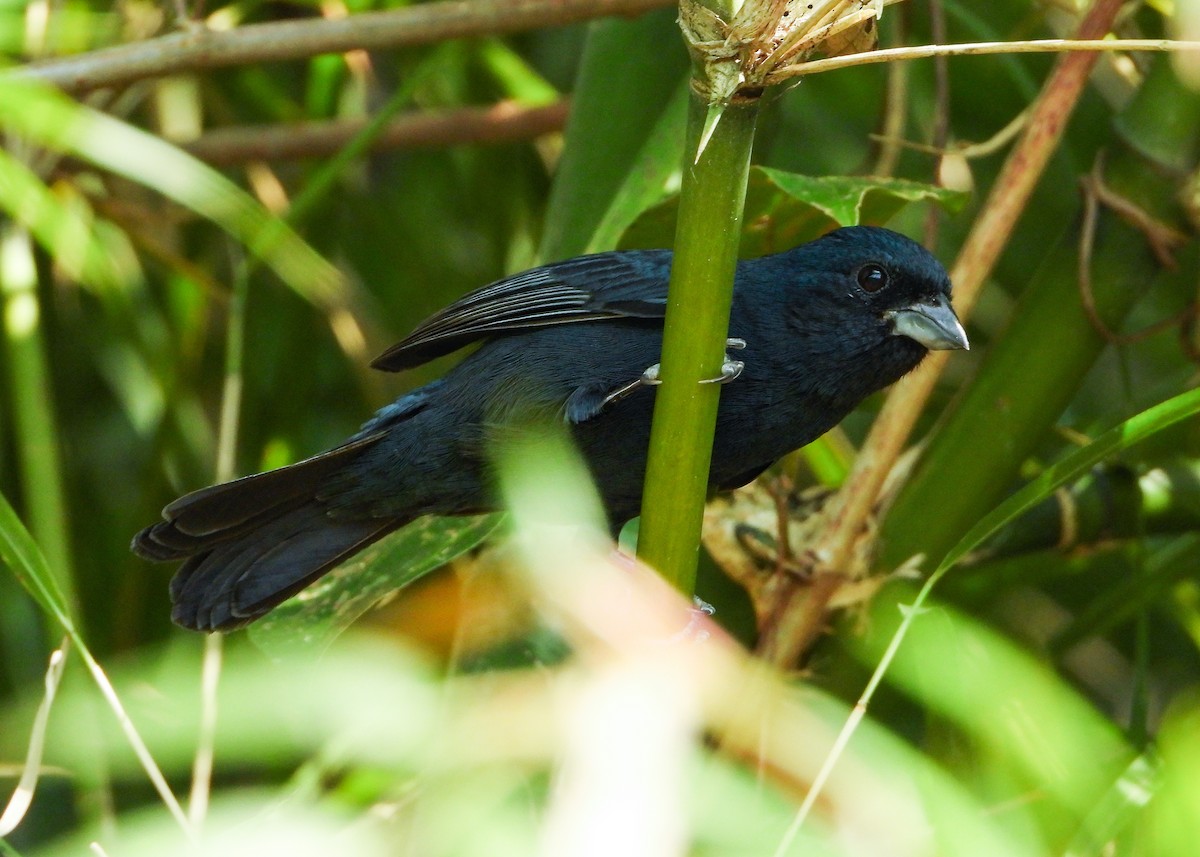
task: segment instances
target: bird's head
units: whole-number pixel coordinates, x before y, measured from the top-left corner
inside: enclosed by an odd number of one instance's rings
[[[881,227],[857,227],[840,228],[777,258],[785,259],[795,287],[787,290],[787,322],[797,336],[797,345],[813,356],[838,357],[842,373],[855,374],[861,385],[879,389],[914,368],[929,350],[969,349],[968,338],[951,305],[951,284],[945,269],[929,251],[905,236]]]

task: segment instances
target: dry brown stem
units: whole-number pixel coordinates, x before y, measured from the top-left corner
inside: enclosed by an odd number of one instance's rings
[[[489,107],[471,107],[403,116],[389,123],[372,145],[372,150],[505,142],[524,140],[563,129],[568,111],[568,102],[562,101],[550,105],[531,107],[503,101]],[[271,161],[331,155],[344,147],[363,129],[367,119],[324,122],[304,122],[287,125],[235,126],[211,131],[184,146],[187,151],[210,164],[227,165],[257,160]]]
[[[303,58],[358,49],[394,48],[476,36],[502,34],[562,25],[607,16],[631,16],[673,4],[668,0],[444,0],[379,12],[364,13],[341,18],[317,18],[246,25],[220,33],[200,26],[150,39],[73,56],[34,63],[6,72],[23,78],[44,81],[74,94],[128,84],[138,80],[197,70]]]

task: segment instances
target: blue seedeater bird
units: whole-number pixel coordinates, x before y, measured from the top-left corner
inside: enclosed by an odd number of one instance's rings
[[[174,621],[197,630],[230,630],[255,620],[353,554],[419,516],[476,514],[497,507],[489,470],[489,445],[506,424],[539,412],[568,423],[613,523],[617,525],[639,513],[672,252],[656,250],[611,252],[579,257],[516,274],[474,291],[430,318],[371,364],[387,372],[408,369],[477,341],[483,344],[448,373],[380,410],[342,445],[296,464],[192,492],[165,507],[162,519],[135,536],[131,549],[148,560],[185,560],[171,583]],[[848,227],[783,253],[741,262],[737,267],[729,331],[738,359],[726,361],[709,480],[710,488],[727,491],[751,481],[777,459],[828,431],[869,395],[914,369],[930,349],[966,349],[969,341],[950,304],[951,283],[942,265],[923,247],[896,232],[876,227]]]

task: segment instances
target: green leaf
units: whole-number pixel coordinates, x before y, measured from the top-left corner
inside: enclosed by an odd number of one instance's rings
[[[814,177],[756,166],[751,172],[746,201],[743,233],[739,254],[742,258],[754,257],[789,249],[839,226],[885,223],[909,202],[931,201],[953,212],[965,203],[968,194],[906,180],[847,176]],[[626,248],[669,247],[674,235],[679,199],[674,198],[644,213],[627,231],[619,244]]]
[[[1147,751],[1133,760],[1094,805],[1064,853],[1065,857],[1091,857],[1111,853],[1109,849],[1115,839],[1137,821],[1154,795],[1159,791],[1163,779],[1161,761],[1153,751]]]
[[[1116,454],[1188,417],[1200,413],[1200,388],[1185,392],[1134,416],[1105,433],[1091,443],[1069,454],[1011,496],[972,526],[948,553],[940,565],[937,574],[942,574],[1003,527],[1048,497],[1063,484],[1080,476],[1101,461]]]
[[[683,148],[683,142],[689,86],[686,77],[680,83],[645,139],[623,181],[617,189],[582,251],[590,253],[611,249],[617,246],[623,233],[648,209],[663,202],[671,194],[670,185],[678,179]]]
[[[40,85],[8,79],[0,83],[0,127],[53,150],[69,154],[141,184],[213,221],[244,243],[248,250],[270,266],[288,285],[311,302],[323,308],[345,304],[345,288],[340,273],[281,220],[215,170],[159,138],[105,114],[76,103],[58,91]]]
[[[24,225],[67,275],[80,282],[98,288],[121,287],[138,275],[138,265],[128,241],[112,223],[97,219],[83,199],[60,196],[44,184],[32,170],[4,150],[0,150],[0,208],[20,224]]]
[[[48,616],[56,620],[74,637],[76,633],[74,624],[69,614],[64,596],[42,552],[6,498],[0,493],[0,558]]]
[[[251,627],[250,634],[255,643],[268,652],[281,654],[301,648],[321,650],[381,600],[474,548],[496,531],[505,516],[497,514],[469,517],[424,517],[413,522],[355,556]]]
[[[688,60],[679,42],[676,8],[655,11],[627,21],[605,20],[591,25],[576,81],[562,159],[557,170],[548,205],[540,256],[547,261],[578,255],[592,249],[612,249],[598,234],[602,224],[626,219],[616,211],[625,209],[640,190],[654,194],[680,166],[685,119]]]

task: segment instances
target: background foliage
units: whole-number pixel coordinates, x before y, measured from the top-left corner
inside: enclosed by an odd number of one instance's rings
[[[165,571],[133,558],[127,541],[174,496],[217,479],[286,463],[339,442],[376,408],[441,372],[446,362],[392,378],[367,371],[367,360],[453,297],[513,270],[586,251],[670,244],[683,143],[687,62],[671,7],[633,17],[383,50],[195,70],[71,97],[16,73],[0,75],[0,279],[5,333],[0,358],[0,552],[13,574],[0,573],[0,784],[16,784],[64,617],[74,633],[34,803],[0,853],[163,853],[186,840],[134,759],[131,742],[78,665],[83,645],[106,667],[172,789],[187,793],[210,709],[217,717],[212,803],[194,791],[190,818],[213,853],[557,853],[594,848],[622,854],[1188,854],[1200,812],[1200,582],[1200,438],[1190,398],[1129,428],[1125,420],[1196,386],[1196,170],[1200,108],[1194,67],[1149,55],[1103,57],[970,319],[972,351],[951,361],[917,429],[926,447],[885,518],[873,583],[851,589],[793,679],[766,678],[717,631],[707,652],[648,621],[620,626],[628,605],[603,588],[603,555],[541,535],[537,551],[435,568],[495,529],[494,520],[405,532],[331,580],[325,595],[286,607],[258,631],[230,639],[216,699],[201,688],[204,641],[169,626]],[[1011,145],[1003,132],[1033,101],[1054,57],[1004,55],[846,69],[769,91],[759,122],[742,242],[744,256],[783,249],[846,221],[883,222],[928,242],[947,263],[955,257]],[[1032,508],[965,557],[920,612],[798,838],[788,834],[800,805],[916,590],[909,574],[889,575],[921,552],[926,574],[1002,500],[1081,446],[1119,425],[1150,437],[1132,445],[1115,436],[1056,492],[1045,477],[1029,495]],[[172,5],[69,2],[0,5],[0,49],[13,64],[90,52],[190,26]],[[1068,35],[1080,12],[1072,3],[940,1],[890,5],[880,25],[885,45]],[[837,431],[780,468],[797,488],[839,485],[880,403],[872,399]],[[371,3],[210,3],[181,10],[215,28],[366,13]],[[537,479],[511,475],[518,528],[547,481],[565,485],[558,513],[586,520],[587,494],[568,455],[550,443]],[[709,561],[697,589],[732,636],[753,647],[756,631],[747,596]],[[1120,35],[1166,35],[1190,10],[1130,3],[1117,18]],[[773,567],[776,533],[748,514],[738,538]],[[361,118],[394,116],[402,129],[368,155]],[[343,596],[412,585],[334,640],[369,605]],[[261,143],[280,128],[298,153],[237,150],[233,137]],[[464,130],[494,105],[482,125],[511,128],[502,141],[480,142]],[[417,144],[400,132],[416,116],[448,117]],[[771,521],[773,503],[741,498]],[[559,591],[575,580],[589,597]]]

